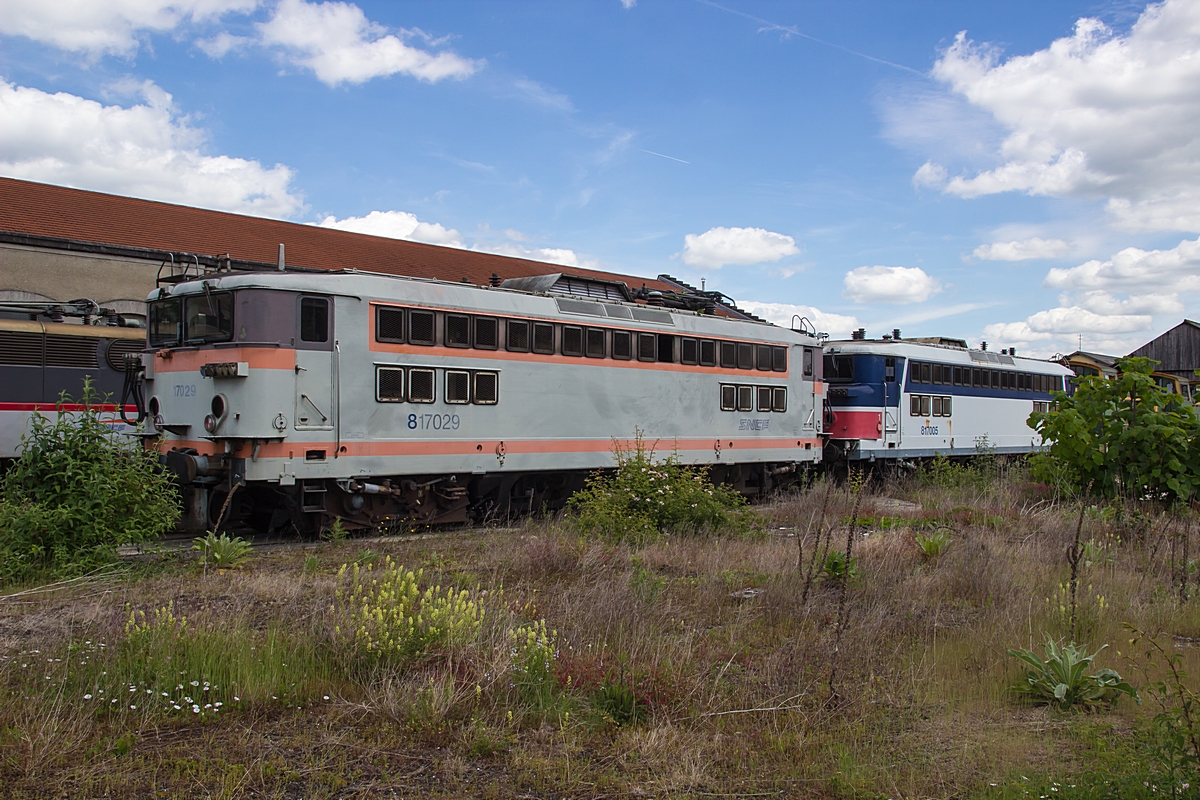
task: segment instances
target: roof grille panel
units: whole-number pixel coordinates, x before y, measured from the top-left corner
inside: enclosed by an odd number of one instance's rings
[[[47,334],[45,342],[45,362],[47,367],[99,368],[98,355],[99,338],[94,337]]]

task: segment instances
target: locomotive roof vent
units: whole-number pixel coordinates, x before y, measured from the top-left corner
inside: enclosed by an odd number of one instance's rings
[[[852,340],[865,340],[865,328],[861,327],[853,332],[851,336]]]
[[[502,288],[528,292],[562,294],[601,300],[630,302],[631,298],[627,284],[622,282],[572,276],[561,273],[506,279],[498,285]]]

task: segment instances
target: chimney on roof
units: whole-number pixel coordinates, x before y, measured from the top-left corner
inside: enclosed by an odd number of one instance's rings
[[[502,280],[497,273],[493,272],[490,277],[489,282],[492,287],[498,287],[502,285]]]
[[[284,243],[279,243],[278,248],[278,271],[285,271],[285,248]]]
[[[987,350],[987,342],[982,340],[981,344],[981,348],[982,352]]]
[[[1012,356],[1016,356],[1016,350],[1017,349],[1009,347],[1009,355]]]
[[[897,341],[901,340],[901,330],[898,328],[894,328],[892,332],[892,338]]]

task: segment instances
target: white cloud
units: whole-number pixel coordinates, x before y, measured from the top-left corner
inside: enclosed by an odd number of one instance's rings
[[[1200,230],[1200,4],[1186,0],[1170,0],[1147,6],[1129,32],[1118,36],[1096,19],[1080,18],[1073,33],[1034,53],[1002,60],[994,47],[974,43],[961,33],[934,66],[933,75],[976,107],[989,113],[1007,133],[995,155],[997,167],[950,178],[943,190],[966,198],[1012,190],[1031,194],[1107,198],[1107,210],[1116,226],[1133,230]],[[931,181],[941,174],[931,161],[914,174],[914,182]]]
[[[946,169],[942,166],[931,161],[927,161],[913,175],[912,182],[915,187],[939,188],[945,185],[948,178]]]
[[[0,79],[0,175],[189,205],[264,216],[289,217],[302,209],[302,197],[289,189],[294,172],[283,164],[267,168],[257,161],[222,155],[206,155],[202,150],[205,134],[176,113],[169,94],[148,81],[140,86],[145,102],[127,107],[103,104],[67,93],[49,94],[36,89],[15,86]]]
[[[470,76],[482,66],[482,62],[466,59],[447,51],[433,53],[410,46],[405,41],[420,32],[402,29],[396,34],[389,33],[384,26],[370,21],[358,6],[344,2],[307,3],[302,0],[281,0],[268,21],[257,25],[263,45],[280,48],[290,63],[312,70],[318,79],[331,87],[343,83],[362,83],[376,77],[402,73],[431,82],[448,78],[461,79]]]
[[[791,327],[794,316],[806,317],[821,332],[828,332],[833,339],[848,338],[851,332],[861,326],[856,317],[824,312],[812,306],[739,300],[737,304],[738,308],[784,327]]]
[[[692,266],[718,269],[725,265],[747,265],[765,262],[776,262],[784,257],[800,253],[793,237],[759,228],[737,228],[715,227],[701,234],[689,234],[685,236],[685,245],[681,255],[683,263]]]
[[[447,228],[440,224],[419,221],[415,215],[407,212],[391,210],[389,211],[372,211],[364,217],[350,217],[340,220],[331,215],[321,221],[318,226],[383,237],[409,240],[455,247],[464,247],[460,233],[452,228]]]
[[[45,0],[6,0],[0,6],[0,33],[24,36],[68,51],[85,53],[94,57],[106,54],[129,55],[137,50],[139,43],[137,35],[140,30],[162,32],[172,30],[188,21],[197,22],[212,20],[232,12],[247,13],[255,9],[258,0],[76,0],[72,2],[49,2]]]
[[[1045,282],[1046,287],[1078,290],[1095,289],[1130,292],[1172,292],[1200,290],[1200,238],[1193,240],[1185,240],[1170,250],[1144,250],[1132,247],[1121,250],[1106,261],[1092,260],[1072,268],[1064,269],[1056,268],[1049,270]]]
[[[1018,261],[1034,259],[1060,258],[1069,254],[1070,246],[1066,241],[1059,239],[1045,239],[1034,237],[1023,240],[990,243],[978,246],[973,252],[974,257],[982,260],[1003,261]]]
[[[628,9],[633,8],[636,4],[636,0],[620,0],[621,4],[623,8]]]
[[[899,266],[864,266],[847,272],[844,278],[845,296],[859,303],[881,302],[899,304],[922,302],[941,290],[941,284],[918,267],[910,268]]]
[[[243,49],[254,42],[253,37],[237,36],[224,31],[207,39],[197,39],[194,44],[203,52],[211,58],[219,60],[232,51]]]
[[[590,269],[599,269],[601,265],[596,260],[583,258],[573,250],[565,248],[531,248],[512,242],[502,242],[498,243],[479,243],[469,248],[473,250],[566,266]]]

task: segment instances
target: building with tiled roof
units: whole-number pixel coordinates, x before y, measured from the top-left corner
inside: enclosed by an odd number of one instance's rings
[[[282,246],[287,267],[326,270],[354,269],[483,285],[503,280],[561,273],[570,278],[624,282],[632,289],[672,292],[686,288],[677,282],[643,278],[294,223],[0,177],[0,300],[68,300],[86,297],[121,312],[140,313],[145,296],[154,288],[161,269],[169,273],[171,263],[240,269],[265,269],[277,264]]]

